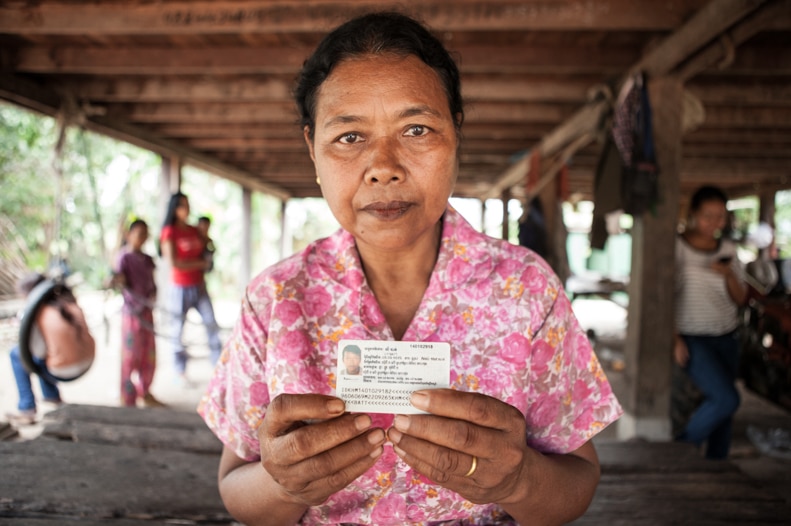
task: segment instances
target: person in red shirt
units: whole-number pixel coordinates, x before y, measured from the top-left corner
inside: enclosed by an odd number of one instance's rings
[[[207,291],[204,276],[208,263],[203,256],[206,243],[205,239],[196,228],[187,222],[190,212],[189,200],[185,194],[178,192],[171,196],[160,237],[159,251],[161,256],[168,262],[171,268],[171,281],[167,298],[169,337],[177,374],[185,381],[188,353],[181,339],[187,312],[194,307],[200,314],[207,331],[211,363],[215,364],[219,358],[221,347],[219,332],[214,313],[212,303]]]

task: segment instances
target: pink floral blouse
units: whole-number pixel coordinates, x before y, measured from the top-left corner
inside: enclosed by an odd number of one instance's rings
[[[558,280],[547,264],[528,249],[485,236],[475,230],[450,206],[445,214],[439,257],[424,297],[403,341],[439,341],[451,343],[451,388],[491,395],[519,409],[524,415],[529,445],[543,452],[566,453],[575,450],[620,416],[622,411]],[[340,339],[394,340],[393,335],[364,276],[352,235],[342,230],[264,271],[249,284],[238,322],[197,411],[224,444],[242,458],[252,461],[260,460],[256,431],[272,398],[281,393],[313,393],[334,394],[337,344]],[[370,470],[319,506],[309,508],[299,524],[454,525],[515,524],[498,505],[476,505],[424,478],[399,459],[389,446]],[[375,424],[389,428],[393,415],[373,415]]]

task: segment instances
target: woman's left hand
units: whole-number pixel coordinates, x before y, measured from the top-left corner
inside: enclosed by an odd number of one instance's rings
[[[412,394],[411,402],[414,406],[432,414],[424,415],[397,415],[393,427],[388,432],[388,436],[395,446],[395,452],[415,470],[444,487],[453,490],[472,502],[479,504],[495,502],[501,504],[519,501],[527,491],[530,450],[526,444],[524,416],[516,408],[489,396],[446,389],[418,391]]]

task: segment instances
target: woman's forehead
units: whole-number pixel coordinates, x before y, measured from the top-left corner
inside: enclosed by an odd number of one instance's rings
[[[366,55],[347,59],[338,63],[317,92],[317,110],[329,111],[330,115],[325,113],[324,118],[337,119],[353,119],[354,112],[346,116],[347,108],[362,111],[357,105],[364,101],[380,100],[384,104],[395,101],[408,107],[397,111],[436,113],[444,117],[449,113],[448,97],[437,72],[414,55],[403,56],[385,55]]]

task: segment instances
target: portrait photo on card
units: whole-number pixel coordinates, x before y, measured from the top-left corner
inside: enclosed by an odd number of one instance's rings
[[[341,347],[339,369],[339,375],[358,376],[362,375],[362,351],[359,345],[352,344],[347,344]]]

